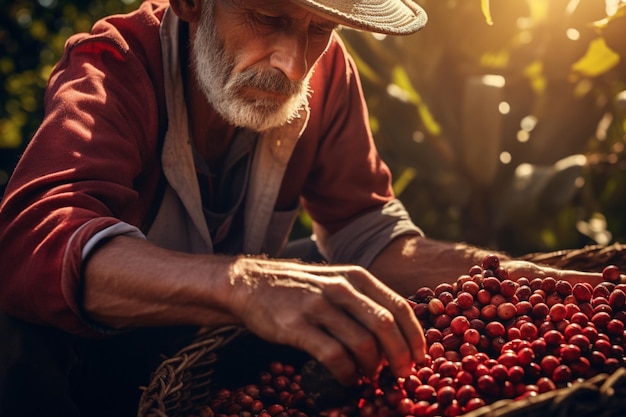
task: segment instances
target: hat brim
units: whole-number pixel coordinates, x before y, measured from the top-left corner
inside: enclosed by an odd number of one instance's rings
[[[427,15],[423,8],[410,0],[374,0],[366,1],[328,0],[290,0],[294,3],[316,14],[324,17],[338,24],[356,29],[383,34],[396,35],[407,35],[417,32],[427,24]]]

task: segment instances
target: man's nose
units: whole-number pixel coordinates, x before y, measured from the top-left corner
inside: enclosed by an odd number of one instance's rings
[[[304,79],[308,71],[307,55],[308,49],[308,38],[307,34],[301,33],[285,33],[275,39],[274,50],[270,58],[270,65],[275,68],[281,71],[292,81],[298,81]]]

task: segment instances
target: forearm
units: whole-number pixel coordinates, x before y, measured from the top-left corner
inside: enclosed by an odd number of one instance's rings
[[[419,288],[424,286],[432,288],[443,282],[454,282],[460,275],[468,273],[470,267],[476,264],[480,264],[485,255],[492,252],[462,243],[448,243],[417,236],[402,236],[391,242],[375,259],[369,269],[373,274],[402,295],[410,296]],[[499,253],[502,259],[507,258],[505,254]]]
[[[355,382],[358,369],[372,376],[380,366],[382,356],[387,358],[398,376],[407,376],[413,362],[421,362],[426,354],[423,332],[409,305],[361,267],[349,266],[312,265],[286,260],[272,260],[255,257],[221,257],[213,255],[188,255],[161,249],[142,239],[119,235],[98,248],[87,262],[84,277],[84,309],[95,321],[114,328],[172,325],[196,325],[212,327],[233,323],[243,325],[259,336],[271,342],[290,345],[307,352],[331,369],[343,383]]]
[[[156,246],[145,240],[123,236],[118,236],[105,243],[92,254],[86,263],[84,271],[83,307],[88,316],[100,324],[119,329],[136,327],[170,325],[189,325],[212,326],[237,322],[228,307],[228,297],[231,292],[230,269],[234,258],[215,256],[195,255],[173,252]]]
[[[500,265],[507,273],[508,278],[515,281],[522,277],[531,278],[544,278],[550,276],[556,279],[563,279],[571,283],[586,282],[595,285],[603,281],[602,274],[572,270],[565,270],[512,258],[503,252],[493,251],[461,243],[449,243],[416,236],[404,236],[393,241],[377,256],[369,269],[375,276],[400,294],[406,297],[414,294],[417,289],[424,286],[432,288],[443,282],[452,283],[460,276],[469,272],[469,268],[474,265],[481,265],[484,257],[488,254],[497,254],[500,260]]]

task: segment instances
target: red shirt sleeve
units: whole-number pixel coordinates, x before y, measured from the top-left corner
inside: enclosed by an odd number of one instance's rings
[[[45,98],[45,118],[18,164],[7,187],[0,211],[0,309],[31,322],[54,326],[75,334],[92,335],[96,333],[81,318],[79,308],[80,286],[83,247],[94,234],[118,222],[122,222],[141,227],[142,220],[149,217],[149,209],[145,203],[157,191],[159,179],[158,139],[162,131],[159,86],[162,81],[158,32],[159,20],[156,13],[164,9],[145,2],[136,14],[116,17],[95,24],[92,35],[81,34],[71,38],[66,45],[66,52],[51,76]],[[157,71],[149,70],[148,61],[158,62]],[[157,45],[156,50],[141,49],[140,44]]]

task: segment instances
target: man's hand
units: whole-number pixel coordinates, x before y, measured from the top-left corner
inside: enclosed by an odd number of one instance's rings
[[[235,262],[231,270],[232,296],[230,308],[243,324],[253,332],[271,342],[290,345],[306,351],[327,367],[343,384],[354,383],[359,374],[374,376],[380,370],[383,360],[387,360],[396,376],[407,376],[415,362],[421,362],[425,359],[426,345],[423,331],[407,300],[391,290],[363,268],[352,266],[331,266],[302,264],[297,262],[241,257]]]
[[[541,265],[526,261],[518,260],[501,260],[500,265],[508,271],[509,278],[515,281],[522,277],[526,277],[530,279],[537,278],[553,277],[558,280],[565,280],[573,284],[580,282],[587,282],[594,286],[604,281],[602,273],[586,272],[571,270],[559,269],[547,266]],[[626,282],[624,275],[621,275],[621,282]]]

